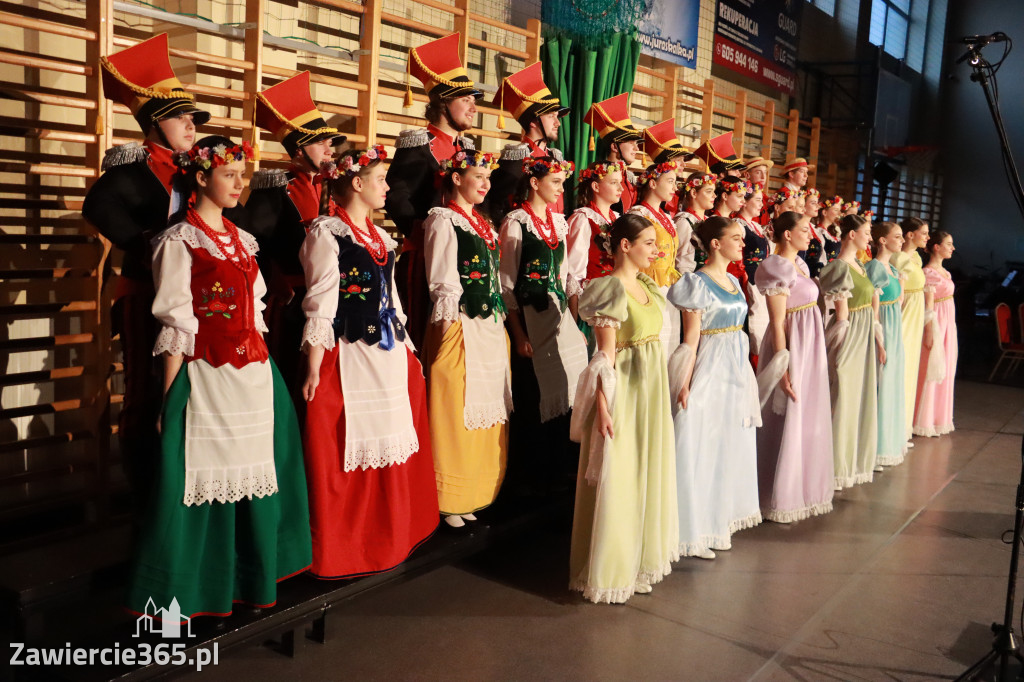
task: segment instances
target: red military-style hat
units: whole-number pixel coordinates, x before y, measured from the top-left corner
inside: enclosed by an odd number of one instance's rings
[[[310,71],[304,71],[257,94],[256,99],[255,124],[273,135],[285,147],[289,154],[293,154],[301,147],[326,139],[332,139],[332,145],[338,145],[348,139],[335,128],[329,126],[316,107],[310,93]]]
[[[500,109],[508,112],[522,124],[526,116],[538,117],[549,112],[557,112],[559,117],[567,115],[570,109],[561,105],[559,99],[553,95],[543,81],[541,62],[537,62],[503,79],[493,103]],[[504,128],[503,121],[499,118],[499,128]]]
[[[171,69],[167,33],[162,33],[115,54],[100,59],[104,92],[107,98],[121,103],[128,107],[144,133],[148,133],[155,122],[183,114],[192,114],[196,125],[202,125],[209,120],[210,114],[197,108],[194,103],[194,96],[186,91]]]
[[[746,166],[737,158],[732,142],[732,132],[730,131],[711,139],[704,143],[694,152],[694,156],[704,162],[712,173],[718,173],[736,170],[743,170]]]
[[[608,142],[622,142],[634,140],[642,140],[644,131],[633,124],[629,111],[629,93],[623,93],[611,98],[593,104],[584,118],[584,122],[592,127],[600,138]]]
[[[479,99],[484,94],[476,88],[461,60],[459,50],[461,34],[457,32],[447,36],[410,49],[407,69],[409,74],[421,82],[428,96],[441,99],[462,97],[470,94]]]
[[[659,164],[680,157],[687,157],[691,156],[679,141],[675,131],[675,119],[669,119],[643,129],[644,150],[647,155],[651,157],[653,164]]]

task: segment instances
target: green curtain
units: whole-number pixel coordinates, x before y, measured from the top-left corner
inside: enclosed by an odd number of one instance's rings
[[[589,140],[592,134],[591,127],[582,122],[592,104],[632,90],[640,54],[640,44],[633,32],[614,32],[595,40],[579,41],[564,33],[548,36],[541,51],[542,66],[545,83],[571,111],[562,121],[557,146],[567,158],[576,164],[577,174],[597,157],[589,148]],[[573,203],[567,188],[566,209],[570,209]]]

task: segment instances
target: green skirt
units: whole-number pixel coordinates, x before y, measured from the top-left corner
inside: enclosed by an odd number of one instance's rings
[[[182,616],[231,614],[234,601],[267,607],[276,603],[276,583],[309,568],[312,557],[306,483],[298,421],[287,389],[274,363],[268,360],[272,371],[274,404],[274,458],[279,492],[261,498],[243,499],[234,503],[207,503],[187,507],[182,501],[185,482],[185,416],[191,385],[185,364],[167,392],[162,416],[161,458],[148,512],[138,540],[127,600],[129,610],[141,614],[168,607],[176,598]]]

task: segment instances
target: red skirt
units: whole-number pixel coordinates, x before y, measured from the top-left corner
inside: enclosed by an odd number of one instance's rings
[[[413,418],[420,446],[403,464],[345,472],[343,467],[346,427],[344,404],[338,369],[338,346],[325,352],[320,371],[320,382],[313,401],[307,404],[304,441],[314,560],[310,572],[317,577],[327,579],[348,578],[391,570],[404,561],[412,551],[432,534],[440,521],[426,402],[426,392],[420,364],[409,349],[397,348],[390,352],[405,352],[408,360],[408,386]]]

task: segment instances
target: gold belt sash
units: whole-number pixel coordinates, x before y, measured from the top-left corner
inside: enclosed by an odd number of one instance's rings
[[[808,309],[817,305],[816,301],[814,301],[795,307],[786,309],[786,314],[792,314],[798,312],[802,310]]]
[[[937,303],[951,300],[955,297],[952,295],[951,295],[943,297],[934,300],[935,303]]]
[[[644,337],[634,341],[625,342],[616,344],[616,349],[617,351],[625,349],[649,344],[656,341],[660,341],[660,335],[653,335]]]
[[[734,332],[742,330],[742,325],[736,325],[727,327],[701,330],[700,335],[703,336],[711,335]]]

